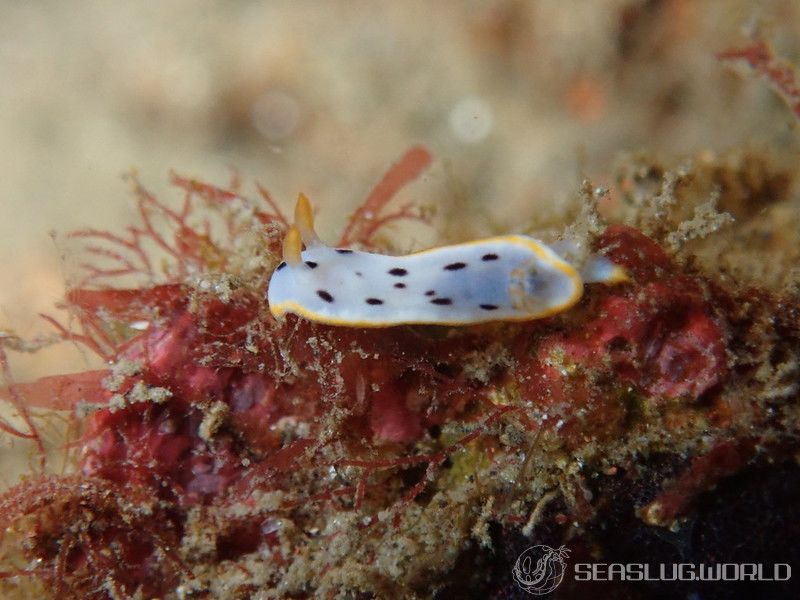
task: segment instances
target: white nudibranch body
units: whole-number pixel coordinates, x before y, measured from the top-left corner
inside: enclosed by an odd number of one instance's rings
[[[581,299],[584,282],[615,283],[628,280],[625,271],[601,255],[591,255],[578,266],[567,260],[578,253],[576,244],[568,242],[552,247],[524,235],[509,235],[432,249],[405,256],[392,256],[327,247],[314,234],[309,202],[301,195],[295,214],[295,222],[284,240],[284,261],[275,269],[269,284],[267,297],[272,314],[277,318],[293,313],[311,320],[329,324],[356,327],[382,327],[406,324],[464,325],[493,321],[519,321],[546,317],[568,309]],[[301,238],[307,249],[301,251]]]

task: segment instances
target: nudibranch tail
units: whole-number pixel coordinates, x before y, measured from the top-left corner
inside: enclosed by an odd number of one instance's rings
[[[300,232],[296,226],[292,225],[287,232],[283,241],[283,259],[284,263],[293,266],[300,264],[302,260],[301,256],[302,246],[302,241]]]
[[[562,259],[575,266],[579,271],[584,283],[596,283],[615,284],[629,282],[630,278],[625,270],[604,256],[588,252],[578,240],[570,238],[557,241],[550,246],[553,251],[559,255]]]
[[[629,282],[630,278],[625,270],[611,261],[606,257],[598,254],[594,254],[589,256],[580,268],[580,273],[582,278],[585,283],[596,283],[615,284]]]
[[[308,198],[302,193],[300,193],[295,207],[294,218],[294,225],[299,231],[301,239],[306,246],[313,246],[321,243],[314,229],[314,221],[313,212]]]

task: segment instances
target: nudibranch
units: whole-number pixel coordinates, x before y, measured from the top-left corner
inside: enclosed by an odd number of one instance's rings
[[[315,233],[310,202],[301,193],[295,209],[295,221],[286,234],[283,243],[283,260],[276,268],[269,283],[267,297],[271,313],[279,319],[289,312],[325,324],[355,327],[385,327],[406,324],[465,325],[494,321],[518,321],[542,318],[567,310],[582,297],[584,283],[599,282],[610,284],[628,281],[625,271],[604,256],[593,254],[582,260],[577,243],[568,241],[550,246],[525,235],[508,235],[431,249],[404,256],[392,256],[325,246]]]

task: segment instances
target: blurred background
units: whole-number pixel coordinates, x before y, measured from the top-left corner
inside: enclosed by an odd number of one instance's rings
[[[128,1],[16,2],[5,0],[0,6],[0,329],[28,338],[51,331],[36,313],[53,311],[71,275],[70,245],[51,234],[88,226],[114,230],[134,221],[130,190],[120,175],[135,168],[148,188],[164,199],[181,197],[167,185],[170,170],[225,186],[235,168],[251,193],[254,180],[263,183],[287,211],[300,190],[309,195],[318,209],[322,238],[335,239],[346,218],[388,166],[413,144],[424,144],[437,157],[433,167],[411,192],[429,203],[446,202],[467,217],[463,236],[521,229],[535,217],[556,222],[586,176],[596,184],[613,185],[614,166],[631,154],[676,157],[766,145],[797,152],[797,131],[791,112],[761,79],[717,60],[716,52],[747,44],[751,36],[766,36],[787,60],[800,63],[800,4],[794,0],[593,0],[385,1]],[[65,343],[31,356],[12,356],[16,380],[93,367],[90,359]]]

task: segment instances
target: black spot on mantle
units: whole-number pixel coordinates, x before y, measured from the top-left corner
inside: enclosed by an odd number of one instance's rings
[[[443,270],[454,271],[463,269],[467,267],[467,264],[463,262],[455,262],[457,263],[452,263],[447,265],[443,267],[445,269]]]

